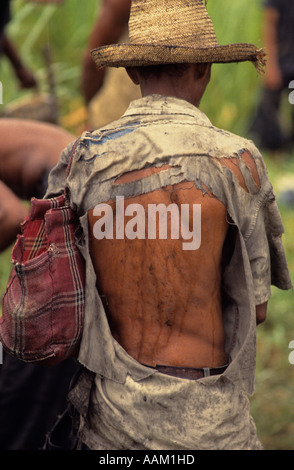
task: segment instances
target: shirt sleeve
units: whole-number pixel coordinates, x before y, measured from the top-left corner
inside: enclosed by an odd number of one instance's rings
[[[259,211],[254,229],[246,243],[251,269],[254,287],[255,301],[257,306],[269,300],[271,293],[271,287],[272,285],[284,290],[293,288],[288,268],[282,237],[284,230],[279,210],[273,193]]]
[[[60,156],[59,160],[55,167],[51,171],[48,178],[48,187],[44,198],[50,198],[59,195],[64,191],[66,182],[66,174],[69,160],[74,143],[75,142],[71,142],[62,152]]]
[[[260,211],[253,231],[246,244],[252,275],[255,298],[255,304],[258,305],[262,304],[268,301],[271,295],[271,266],[270,251],[264,222],[261,210]]]
[[[284,229],[280,213],[274,194],[273,193],[271,198],[266,205],[264,209],[264,220],[268,243],[271,262],[271,284],[281,289],[286,290],[293,288],[286,258],[282,237],[284,233]]]

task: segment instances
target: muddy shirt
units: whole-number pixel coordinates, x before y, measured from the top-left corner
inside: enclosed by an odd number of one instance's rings
[[[176,98],[153,95],[132,102],[122,118],[106,127],[90,133],[83,134],[75,153],[69,177],[67,181],[72,206],[79,214],[83,233],[77,235],[77,243],[86,261],[85,325],[79,356],[79,360],[89,372],[81,380],[71,395],[75,405],[83,416],[87,416],[90,397],[94,408],[93,415],[101,408],[101,377],[107,383],[118,384],[131,383],[135,391],[136,383],[148,381],[155,372],[134,360],[112,337],[103,305],[96,287],[96,277],[89,253],[88,211],[100,203],[120,197],[126,198],[149,192],[185,181],[191,181],[205,193],[208,189],[227,209],[229,219],[237,226],[238,233],[233,254],[223,273],[223,292],[224,296],[223,317],[226,336],[226,349],[230,363],[224,375],[207,377],[194,382],[194,392],[198,388],[222,386],[224,380],[231,385],[234,395],[236,387],[243,393],[253,393],[256,350],[256,322],[255,307],[269,300],[271,284],[285,290],[292,287],[281,238],[284,230],[273,192],[262,157],[252,142],[216,128],[201,111],[185,101]],[[51,173],[46,197],[58,194],[63,190],[68,160],[72,144],[62,153],[59,163]],[[154,166],[159,167],[167,163],[170,168],[140,180],[122,184],[114,184],[118,178],[126,173]],[[249,152],[259,177],[260,186],[253,180],[251,168],[243,162],[244,152]],[[224,164],[227,159],[232,160],[238,167],[247,190],[245,191],[236,175]],[[141,412],[146,418],[151,410],[145,409],[142,402]],[[94,432],[88,429],[88,436]],[[110,387],[108,394],[114,393]],[[204,413],[203,420],[208,418]]]

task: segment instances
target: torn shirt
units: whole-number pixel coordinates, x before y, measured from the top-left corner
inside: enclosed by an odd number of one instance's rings
[[[154,370],[137,363],[112,337],[103,305],[96,287],[96,277],[89,252],[88,211],[100,203],[114,199],[118,196],[131,197],[185,181],[191,181],[204,192],[208,190],[226,206],[229,217],[239,230],[233,255],[223,274],[223,289],[228,302],[224,305],[223,314],[226,337],[226,351],[230,359],[230,364],[224,374],[227,380],[239,386],[247,393],[253,393],[256,350],[256,324],[255,307],[269,300],[271,284],[285,290],[292,287],[281,237],[284,231],[278,208],[262,157],[252,142],[214,127],[206,116],[191,104],[177,98],[153,95],[132,102],[126,112],[118,121],[96,131],[84,133],[75,152],[71,169],[66,185],[69,191],[72,208],[76,210],[80,218],[82,230],[77,237],[77,243],[86,261],[85,323],[78,360],[92,373],[118,383],[124,383],[128,375],[135,381],[139,381],[153,374]],[[59,194],[64,190],[66,169],[72,144],[62,154],[59,162],[50,175],[46,198]],[[122,184],[115,184],[118,178],[128,172],[166,164],[170,165],[166,170],[138,180]],[[249,191],[244,190],[237,178],[222,162],[224,158],[236,161]],[[260,187],[255,184],[251,171],[241,158],[245,151],[250,153],[258,172]],[[219,375],[201,379],[196,382],[204,385],[215,384],[219,379]],[[87,400],[84,396],[81,408],[85,407]]]

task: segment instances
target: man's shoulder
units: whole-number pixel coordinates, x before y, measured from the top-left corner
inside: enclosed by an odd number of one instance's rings
[[[216,157],[223,158],[228,158],[240,155],[246,152],[250,154],[253,159],[262,159],[261,153],[254,142],[250,139],[226,130],[217,127],[212,125],[208,128],[203,130],[202,135],[211,155]]]
[[[113,135],[113,138],[117,138],[123,135],[128,132],[128,127],[132,127],[131,123],[121,118],[118,119],[118,120],[111,122],[104,126],[99,128],[83,132],[80,137],[80,142],[82,146],[87,146],[95,143],[100,144],[104,143],[108,140],[111,140]],[[122,129],[126,129],[125,131]]]
[[[137,100],[133,102],[125,114],[118,119],[98,129],[82,133],[81,144],[88,148],[96,144],[100,146],[106,143],[119,143],[122,137],[126,144],[133,132],[144,127],[144,136],[160,140],[159,145],[170,145],[170,139],[175,147],[184,150],[183,154],[190,153],[204,153],[216,158],[231,157],[238,155],[245,151],[251,154],[253,158],[261,159],[261,155],[253,141],[224,129],[214,126],[206,114],[183,100],[155,96]],[[132,145],[137,138],[142,139],[142,135],[133,134]],[[162,126],[162,136],[158,131]]]

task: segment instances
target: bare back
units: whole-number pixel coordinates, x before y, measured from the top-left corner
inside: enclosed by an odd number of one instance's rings
[[[131,356],[140,362],[151,366],[164,365],[187,367],[215,367],[224,365],[226,361],[224,346],[225,339],[222,319],[221,296],[221,272],[223,247],[228,231],[226,208],[208,192],[204,195],[191,181],[178,184],[125,200],[125,208],[133,204],[137,204],[144,208],[146,236],[140,239],[125,236],[121,239],[98,239],[94,236],[95,224],[98,219],[93,209],[89,211],[90,248],[94,266],[97,276],[97,286],[105,306],[113,336]],[[179,237],[172,238],[169,231],[166,238],[160,238],[157,225],[156,239],[150,239],[147,232],[148,220],[148,208],[153,204],[168,207],[171,203],[177,204],[181,216],[180,208],[189,205],[189,227],[192,233],[193,224],[201,223],[201,238],[196,249],[183,249],[184,234],[180,232]],[[193,209],[201,206],[201,218],[193,217]],[[125,229],[132,218],[124,217]],[[111,201],[111,205],[115,216],[115,203]],[[116,217],[113,217],[114,233]]]

